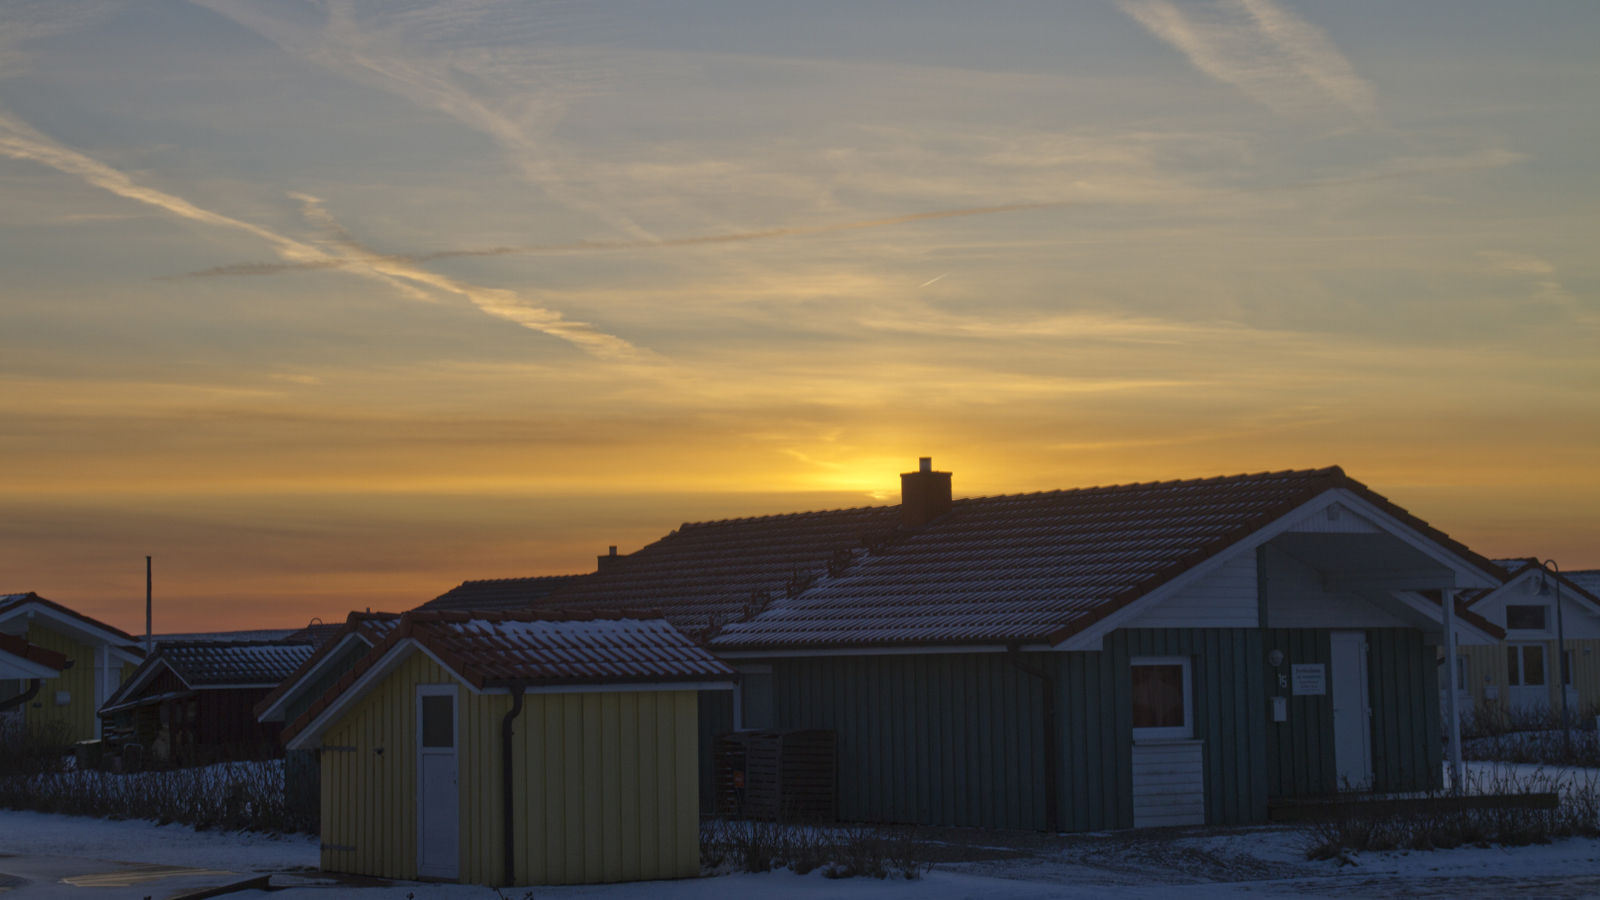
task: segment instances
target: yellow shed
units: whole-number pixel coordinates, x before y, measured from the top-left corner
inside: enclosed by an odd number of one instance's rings
[[[495,886],[573,884],[693,877],[699,873],[697,691],[731,689],[737,674],[653,613],[588,613],[417,611],[406,613],[388,636],[283,731],[288,749],[320,749],[322,868],[327,871],[400,879],[430,879]]]

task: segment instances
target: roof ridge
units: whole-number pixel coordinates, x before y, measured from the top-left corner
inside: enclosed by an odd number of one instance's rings
[[[576,578],[592,573],[569,573],[571,574],[529,576],[483,579],[471,579],[465,580],[453,590],[469,585],[489,584],[511,582],[519,582]]]
[[[952,501],[957,504],[979,501],[1077,493],[1103,493],[1182,484],[1198,485],[1291,476],[1332,476],[1343,477],[1345,473],[1339,465],[1318,468],[1304,469],[1291,469],[1199,478],[1175,479],[1164,481],[1134,482],[1106,485],[959,498]],[[716,525],[749,523],[764,520],[876,510],[892,509],[900,504],[886,504],[879,506],[867,506],[730,518],[683,523],[678,530]]]
[[[1134,482],[1086,487],[1045,490],[1012,494],[989,495],[954,499],[955,504],[984,501],[1075,494],[1087,494],[1110,493],[1179,485],[1204,485],[1295,476],[1312,477],[1345,477],[1340,465],[1314,469],[1293,469],[1187,479],[1174,479],[1162,481]]]
[[[793,512],[730,518],[692,522],[685,522],[676,530],[681,531],[686,529],[728,524],[753,522],[771,519],[797,518],[807,516],[821,516],[872,510],[884,510],[896,508],[899,504],[886,504],[879,506],[867,506]]]
[[[660,609],[576,610],[569,609],[529,610],[459,610],[439,609],[429,610],[420,609],[409,611],[402,615],[402,620],[410,623],[483,621],[492,622],[512,621],[525,622],[557,622],[602,620],[617,621],[628,619],[643,621],[663,620],[665,616]]]

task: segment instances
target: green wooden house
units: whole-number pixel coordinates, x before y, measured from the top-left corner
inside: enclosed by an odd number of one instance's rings
[[[702,785],[709,783],[709,739],[719,730],[765,728],[837,731],[839,815],[847,820],[1073,831],[1164,825],[1265,822],[1272,802],[1358,789],[1394,792],[1436,789],[1441,781],[1440,651],[1443,611],[1438,592],[1498,586],[1505,572],[1335,468],[965,499],[953,499],[951,477],[924,460],[919,471],[903,474],[900,505],[691,524],[546,598],[549,608],[655,607],[743,673],[735,696],[702,695]],[[1495,644],[1502,633],[1479,617],[1462,617],[1456,631],[1461,644]]]

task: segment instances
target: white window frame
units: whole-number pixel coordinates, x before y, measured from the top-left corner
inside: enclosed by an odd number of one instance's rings
[[[1182,670],[1184,724],[1180,726],[1133,728],[1133,739],[1137,742],[1181,740],[1192,740],[1194,735],[1194,721],[1192,675],[1192,658],[1187,656],[1162,656],[1158,657],[1130,657],[1130,668],[1141,666],[1181,666]]]

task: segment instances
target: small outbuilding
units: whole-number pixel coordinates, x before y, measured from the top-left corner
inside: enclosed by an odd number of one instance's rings
[[[658,613],[415,611],[404,614],[386,637],[283,730],[288,750],[320,750],[322,868],[328,871],[400,879],[429,879],[496,886],[595,883],[690,877],[699,874],[697,691],[732,691],[737,673],[669,625]]]
[[[130,763],[135,755],[143,762],[202,764],[224,760],[277,756],[279,723],[258,723],[252,708],[313,653],[310,643],[280,640],[214,641],[216,640],[166,641],[100,708],[106,753]]]

